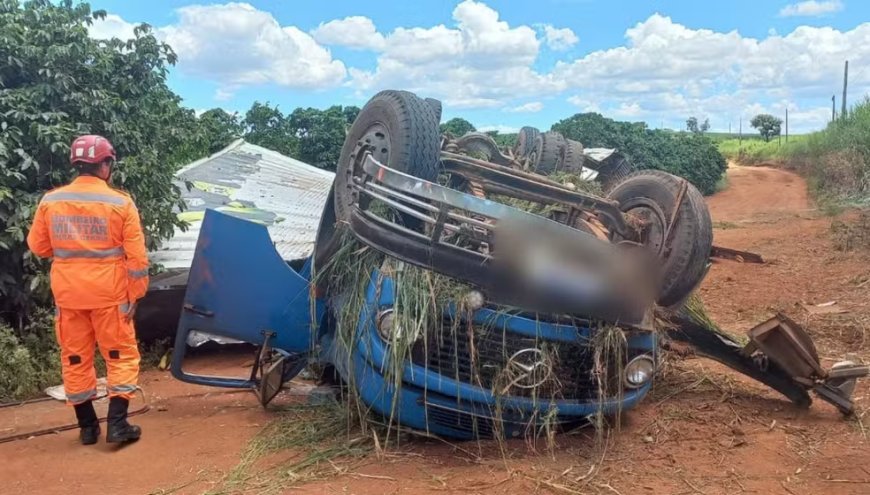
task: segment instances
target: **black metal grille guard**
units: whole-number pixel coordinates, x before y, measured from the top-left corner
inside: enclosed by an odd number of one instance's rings
[[[467,194],[417,178],[385,166],[367,154],[362,163],[364,174],[354,178],[355,201],[350,216],[350,229],[359,240],[390,256],[468,283],[479,288],[495,303],[548,313],[552,308],[541,308],[530,302],[525,291],[506,290],[510,285],[510,275],[495,264],[492,255],[444,241],[446,236],[465,234],[478,240],[485,249],[499,225],[504,223],[531,224],[569,239],[576,250],[600,259],[611,258],[619,255],[613,245],[594,236],[543,217],[496,202]],[[564,308],[564,313],[579,315],[643,329],[651,329],[651,304],[635,304],[611,291],[591,299],[578,301],[576,307]],[[363,205],[370,203],[363,198],[379,201],[414,222],[420,222],[425,226],[424,233],[379,215]]]

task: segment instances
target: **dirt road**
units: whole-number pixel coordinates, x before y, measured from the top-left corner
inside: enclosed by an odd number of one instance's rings
[[[623,428],[607,442],[595,441],[592,430],[558,437],[556,451],[533,453],[523,443],[510,443],[503,453],[495,443],[466,443],[460,449],[438,443],[410,442],[383,456],[373,456],[324,480],[292,488],[303,493],[409,494],[432,493],[679,493],[692,494],[751,493],[799,495],[821,493],[855,494],[870,493],[870,446],[860,420],[844,421],[834,409],[817,401],[809,411],[798,411],[776,394],[708,361],[692,359],[672,362],[645,403],[625,415]],[[741,332],[778,310],[808,325],[827,364],[842,357],[870,360],[870,348],[863,328],[870,328],[870,261],[868,254],[835,252],[829,234],[830,219],[815,211],[808,201],[805,181],[790,173],[776,169],[732,167],[729,188],[709,199],[717,244],[760,252],[771,264],[755,265],[724,261],[716,263],[700,291],[711,315],[726,328]],[[97,493],[101,494],[200,493],[219,486],[223,475],[237,463],[247,441],[274,416],[260,408],[250,395],[191,386],[174,381],[167,373],[149,372],[142,378],[153,410],[137,419],[145,431],[142,441],[118,451],[103,444],[92,447],[78,446],[74,431],[0,445],[0,493]],[[69,421],[72,412],[54,402],[0,410],[0,436]],[[840,313],[811,315],[800,304],[817,304],[835,300]],[[244,374],[245,359],[224,355],[219,366]],[[855,394],[860,406],[870,405],[870,384],[864,382]],[[211,360],[199,366],[205,371],[218,366]]]

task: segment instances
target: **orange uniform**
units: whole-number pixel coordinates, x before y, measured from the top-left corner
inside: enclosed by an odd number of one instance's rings
[[[96,397],[96,376],[93,364],[95,342],[107,364],[108,395],[129,399],[136,390],[140,359],[130,312],[133,304],[146,293],[148,285],[148,260],[138,211],[129,195],[112,188],[102,179],[90,176],[79,176],[69,185],[52,190],[44,196],[37,209],[33,225],[27,239],[29,247],[37,256],[54,258],[51,269],[51,287],[57,308],[56,333],[61,349],[65,392],[70,403],[78,405]]]

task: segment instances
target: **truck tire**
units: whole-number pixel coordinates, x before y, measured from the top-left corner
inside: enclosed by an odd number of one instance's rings
[[[515,156],[520,159],[527,158],[535,149],[536,145],[536,141],[541,132],[538,129],[533,127],[525,126],[520,129],[517,136],[517,142],[514,151]]]
[[[441,101],[433,98],[426,98],[425,101],[432,108],[435,113],[436,119],[440,122],[442,115],[442,105]]]
[[[493,161],[493,157],[497,156],[500,152],[496,143],[490,136],[484,133],[476,132],[469,132],[456,140],[456,144],[461,151],[467,154],[471,157],[487,161]]]
[[[546,175],[561,170],[564,164],[565,140],[561,134],[556,132],[546,132],[539,135],[536,141],[537,161],[532,170],[537,173]]]
[[[563,169],[567,172],[577,174],[581,174],[583,171],[584,158],[583,153],[583,146],[580,142],[568,139],[566,139],[564,165]]]
[[[347,134],[337,167],[335,182],[335,213],[337,222],[348,222],[355,197],[353,186],[353,177],[362,175],[362,158],[368,150],[380,162],[391,168],[428,181],[436,181],[439,172],[440,156],[440,143],[439,120],[436,111],[430,103],[407,91],[386,90],[378,93],[363,107]]]
[[[700,192],[691,184],[686,181],[686,190],[682,201],[677,205],[678,198],[684,179],[658,170],[643,170],[631,174],[613,188],[607,195],[609,199],[618,201],[623,212],[636,215],[648,222],[649,227],[644,231],[642,243],[662,260],[657,299],[658,305],[678,309],[703,279],[706,274],[712,241],[712,224],[708,209]],[[669,222],[673,216],[675,224],[671,227],[670,242],[665,240]]]

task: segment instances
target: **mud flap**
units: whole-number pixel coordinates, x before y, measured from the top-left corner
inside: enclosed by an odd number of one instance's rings
[[[297,274],[276,252],[265,226],[207,209],[198,239],[176,337],[172,373],[178,380],[210,386],[258,389],[263,381],[270,381],[269,390],[263,390],[263,398],[272,393],[277,375],[284,382],[292,370],[301,371],[312,344],[311,321],[320,321],[324,307],[319,303],[311,304],[309,293],[310,259]],[[249,379],[198,375],[185,372],[183,366],[188,335],[194,331],[228,338],[257,345],[262,351],[276,349],[285,356],[280,365],[263,367],[257,364]],[[298,365],[298,358],[302,358],[303,365]]]

